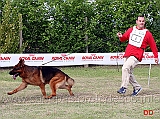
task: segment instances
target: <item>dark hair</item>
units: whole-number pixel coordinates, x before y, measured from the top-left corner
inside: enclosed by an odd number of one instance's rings
[[[144,14],[139,14],[137,17],[137,21],[138,19],[138,17],[145,17]]]

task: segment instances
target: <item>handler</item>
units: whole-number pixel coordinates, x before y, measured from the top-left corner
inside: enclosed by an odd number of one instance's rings
[[[145,19],[143,15],[140,16],[138,16],[136,22],[136,26],[134,26],[130,28],[123,34],[119,32],[118,31],[117,35],[122,43],[128,40],[128,44],[125,51],[124,57],[125,61],[122,68],[122,79],[121,88],[117,91],[119,94],[123,94],[125,93],[129,83],[133,86],[133,91],[132,96],[136,96],[142,89],[140,85],[136,80],[133,74],[133,70],[136,65],[140,62],[142,61],[143,54],[147,46],[149,45],[154,55],[156,65],[159,61],[158,56],[158,50],[154,39],[151,32],[147,29],[145,27]]]

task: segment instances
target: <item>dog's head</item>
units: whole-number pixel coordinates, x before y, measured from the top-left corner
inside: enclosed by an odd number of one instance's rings
[[[23,71],[25,65],[24,62],[25,62],[24,59],[21,59],[18,64],[17,63],[9,73],[11,75],[13,75],[13,79],[17,79],[15,78],[20,75]]]

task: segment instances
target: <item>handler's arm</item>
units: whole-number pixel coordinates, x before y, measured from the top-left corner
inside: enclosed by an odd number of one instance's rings
[[[118,31],[117,35],[119,38],[121,42],[125,42],[125,41],[129,40],[130,34],[132,32],[133,28],[130,28],[123,34],[119,32]]]
[[[158,56],[158,49],[156,45],[156,43],[151,33],[148,31],[148,42],[151,49],[154,55],[156,65],[157,64],[158,64],[159,61]]]

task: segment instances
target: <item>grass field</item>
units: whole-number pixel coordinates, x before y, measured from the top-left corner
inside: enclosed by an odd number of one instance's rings
[[[18,77],[15,81],[8,73],[10,69],[1,69],[0,72],[0,119],[139,119],[145,119],[149,118],[156,119],[160,119],[160,66],[153,65],[151,71],[150,80],[150,84],[148,88],[148,75],[149,65],[139,65],[135,68],[134,73],[137,80],[142,86],[143,90],[135,97],[131,97],[132,89],[131,85],[130,85],[125,95],[120,95],[116,93],[119,88],[121,83],[121,66],[118,67],[120,68],[119,73],[116,66],[97,66],[85,68],[81,67],[64,67],[60,69],[75,79],[75,84],[73,87],[73,93],[76,95],[73,97],[69,96],[68,90],[58,90],[56,97],[47,100],[42,98],[42,94],[38,86],[29,86],[24,90],[13,95],[7,95],[7,91],[8,92],[16,88],[21,83],[21,79]],[[144,110],[153,110],[153,116],[144,116]],[[51,91],[48,85],[46,87],[47,94],[50,94]]]

